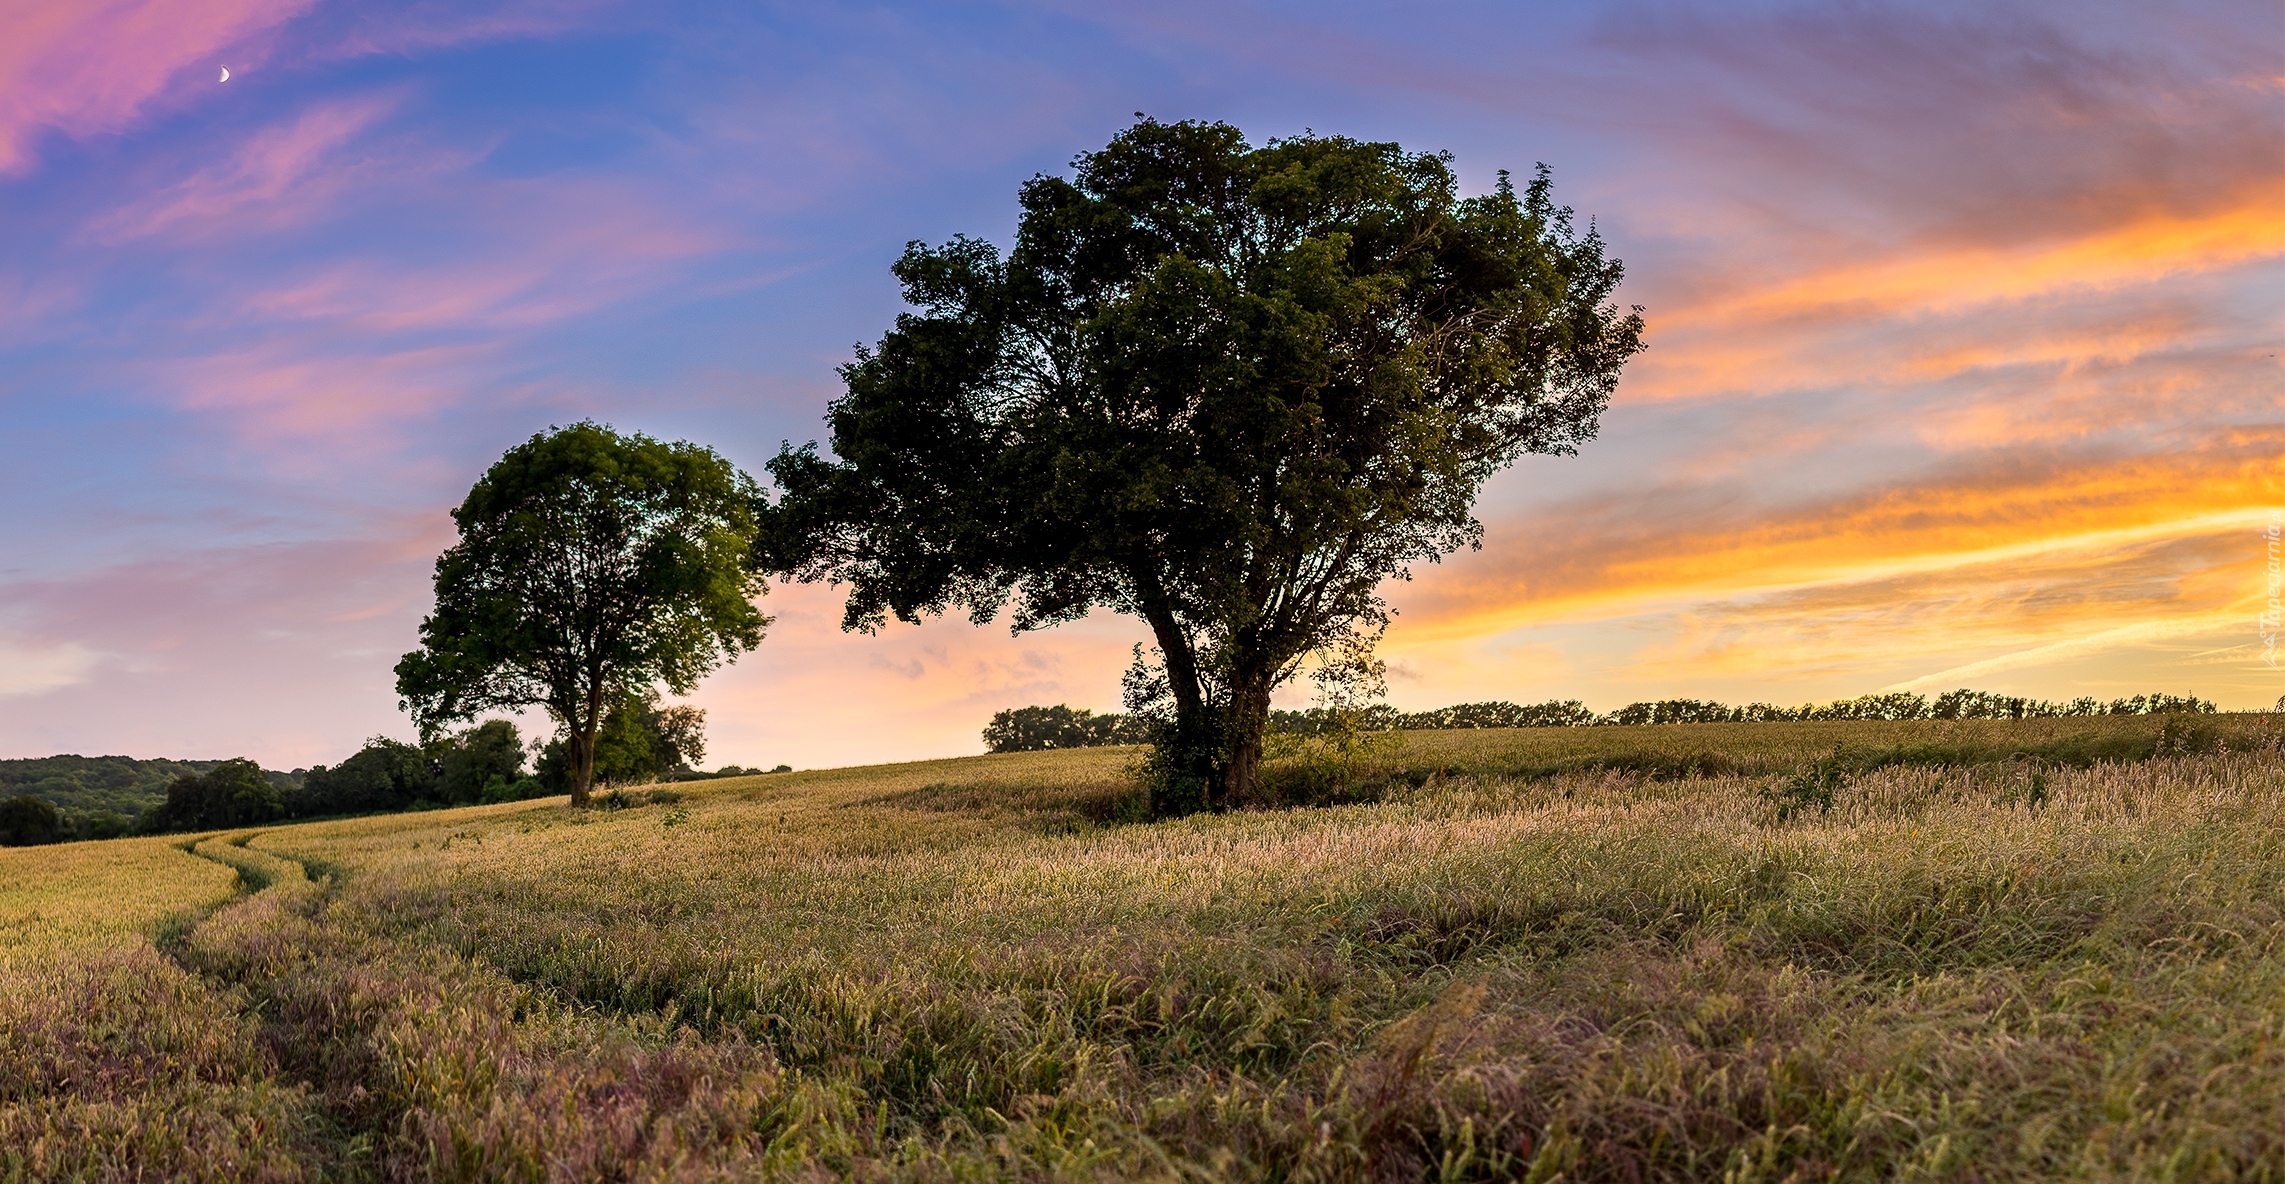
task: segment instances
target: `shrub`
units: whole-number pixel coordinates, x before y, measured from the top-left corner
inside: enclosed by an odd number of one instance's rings
[[[479,801],[483,804],[494,804],[530,800],[549,795],[547,789],[537,778],[527,776],[511,782],[495,779],[487,784],[480,794]]]

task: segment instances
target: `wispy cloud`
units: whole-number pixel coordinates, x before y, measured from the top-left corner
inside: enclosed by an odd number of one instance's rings
[[[100,657],[98,653],[74,642],[26,644],[0,636],[0,697],[43,693],[84,682]]]
[[[2064,639],[1970,663],[1883,687],[1882,691],[1915,691],[1971,685],[1992,676],[2050,665],[2060,660],[2104,654],[2118,648],[2162,639],[2210,636],[2220,627],[2240,623],[2222,614],[2205,614],[2117,626],[2088,636]]]
[[[1624,614],[1645,606],[2020,560],[2046,551],[2101,550],[2150,539],[2209,532],[2251,517],[2285,491],[2285,426],[2214,433],[2195,450],[2135,455],[2045,455],[2003,451],[1959,460],[1883,485],[1786,503],[1735,484],[1658,488],[1545,507],[1531,517],[1490,523],[1496,546],[1432,574],[1404,596],[1410,630],[1488,632],[1532,621]]]
[[[187,86],[215,81],[223,64],[217,55],[310,9],[313,0],[218,0],[190,5],[166,0],[114,0],[108,3],[11,5],[0,11],[0,175],[30,166],[32,141],[44,129],[76,137],[124,130],[151,107],[184,103]]]
[[[401,182],[404,161],[343,160],[352,141],[401,106],[402,94],[378,94],[318,104],[285,123],[255,134],[224,160],[95,221],[88,230],[97,241],[112,244],[163,233],[175,238],[220,230],[246,237],[321,217],[332,199],[383,174]]]
[[[402,2],[355,6],[102,0],[0,12],[0,391],[10,439],[38,438],[43,502],[8,525],[10,621],[0,666],[17,679],[0,745],[328,759],[396,720],[386,667],[410,641],[447,505],[500,447],[549,421],[583,413],[760,456],[779,438],[810,439],[847,341],[873,339],[899,310],[884,266],[906,238],[1008,232],[1018,183],[1097,143],[1133,111],[1237,120],[1258,138],[1311,128],[1455,151],[1471,184],[1540,159],[1630,266],[1624,299],[1648,305],[1652,349],[1631,367],[1600,439],[1573,460],[1526,463],[1486,490],[1487,545],[1391,590],[1403,613],[1389,641],[1410,707],[1477,697],[1819,696],[1962,679],[2058,695],[2081,683],[2230,670],[2249,587],[2244,515],[2285,502],[2285,384],[2273,287],[2285,250],[2285,111],[2277,102],[2275,5],[2116,6],[2100,21],[2062,3],[1445,5],[1401,10],[1266,0],[1146,5],[802,6]],[[1112,617],[1022,638],[947,621],[870,638],[841,635],[831,589],[777,592],[765,648],[706,687],[721,760],[819,762],[968,751],[992,710],[1029,701],[1110,707],[1136,628]],[[216,89],[220,54],[242,77]]]

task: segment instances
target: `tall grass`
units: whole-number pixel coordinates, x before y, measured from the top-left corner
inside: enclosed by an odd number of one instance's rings
[[[2202,734],[2134,720],[1720,726],[1429,734],[1348,770],[1347,804],[1137,823],[1120,751],[1079,750],[685,784],[679,800],[592,813],[541,803],[295,826],[195,843],[254,891],[169,939],[152,981],[182,984],[153,1011],[102,1002],[123,1030],[215,1033],[208,1052],[158,1043],[183,1073],[146,1072],[110,1095],[67,1074],[0,1099],[4,1129],[92,1098],[164,1099],[203,1131],[85,1164],[170,1166],[200,1139],[276,1175],[449,1179],[920,1178],[2285,1180],[2285,773],[2274,719],[2206,716]],[[31,1045],[89,1047],[57,1011],[22,1023],[0,1066]]]
[[[152,837],[38,848],[0,848],[0,964],[90,940],[152,931],[169,918],[210,908],[230,898],[236,888],[232,870],[190,854],[182,837]]]
[[[276,1077],[240,997],[182,969],[160,953],[149,938],[176,936],[239,890],[235,868],[190,853],[196,839],[138,838],[44,848],[0,850],[0,1179],[300,1180],[327,1154],[300,1088]],[[248,864],[297,866],[257,852],[240,852]]]

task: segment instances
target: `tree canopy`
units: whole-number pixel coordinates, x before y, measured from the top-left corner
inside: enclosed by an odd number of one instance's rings
[[[29,846],[55,842],[60,837],[58,812],[53,806],[35,795],[17,795],[0,801],[0,846]]]
[[[768,622],[753,603],[767,588],[755,564],[760,494],[753,481],[712,450],[581,423],[534,436],[494,463],[453,514],[461,539],[436,562],[436,608],[421,624],[422,649],[406,654],[397,667],[399,694],[425,734],[493,708],[544,707],[562,728],[574,804],[584,804],[592,781],[596,736],[606,711],[624,696],[648,694],[658,684],[686,694],[704,674],[758,645]]]
[[[280,790],[256,763],[245,758],[221,761],[206,773],[180,776],[171,784],[149,830],[193,830],[257,824],[273,820],[283,812]]]
[[[976,238],[910,245],[893,269],[913,310],[841,372],[847,392],[828,409],[833,457],[787,448],[769,466],[782,491],[770,563],[801,578],[850,584],[845,626],[863,630],[961,608],[981,624],[1012,603],[1018,631],[1076,619],[1098,605],[1142,618],[1155,640],[1155,667],[1135,684],[1163,690],[1161,812],[1214,805],[1251,785],[1272,690],[1311,664],[1365,656],[1387,617],[1379,584],[1482,538],[1471,508],[1482,480],[1527,453],[1567,454],[1593,435],[1625,361],[1642,347],[1642,317],[1611,304],[1623,268],[1553,200],[1545,169],[1519,193],[1504,175],[1493,193],[1462,198],[1448,156],[1315,134],[1253,146],[1231,125],[1143,120],[1076,162],[1072,178],[1038,176],[1021,188],[1019,230],[1008,254]]]
[[[1087,709],[1074,709],[1062,704],[1052,706],[1029,706],[997,712],[981,734],[988,751],[998,753],[1036,751],[1067,748],[1148,743],[1151,737],[1142,718],[1114,713],[1097,715]]]

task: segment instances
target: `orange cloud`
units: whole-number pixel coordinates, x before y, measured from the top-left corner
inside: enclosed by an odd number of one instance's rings
[[[2065,291],[2102,290],[2147,283],[2180,272],[2213,270],[2285,254],[2285,207],[2271,190],[2276,178],[2263,178],[2265,184],[2243,204],[2195,217],[2156,212],[2095,234],[2060,242],[1963,246],[1944,251],[1919,244],[1888,259],[1811,275],[1754,295],[1711,314],[1717,318],[1957,312],[1991,302],[2027,299]],[[1692,314],[1685,311],[1678,320],[1687,324]]]
[[[2156,212],[2077,238],[2015,245],[1911,243],[1865,259],[1754,283],[1725,285],[1652,310],[1653,350],[1632,368],[1622,391],[1630,399],[1702,398],[1842,384],[1931,381],[1990,367],[2040,365],[2068,368],[2132,360],[2214,340],[2226,327],[2215,322],[2213,281],[2238,275],[2254,280],[2285,253],[2285,177],[2272,177],[2238,204],[2193,217]]]
[[[1601,708],[1640,699],[1684,696],[1797,703],[1893,689],[1928,691],[1967,686],[2052,697],[2092,694],[2105,698],[2155,689],[2202,693],[2240,707],[2271,702],[2285,685],[2259,662],[2253,620],[2258,607],[2261,510],[2139,539],[2080,539],[1995,558],[1777,588],[1734,591],[1688,583],[1606,601],[1587,613],[1503,622],[1509,629],[1415,630],[1402,618],[1385,651],[1391,659],[1434,671],[1433,685],[1402,688],[1410,707],[1476,697],[1578,696]]]
[[[1747,678],[1825,671],[1855,673],[1866,690],[1900,666],[1938,672],[1906,681],[1949,688],[1963,680],[2156,639],[2213,633],[2238,619],[2251,584],[2242,579],[2250,514],[2224,521],[2182,525],[2177,533],[2134,541],[2081,541],[1993,559],[1702,602],[1674,614],[1671,630],[1638,653],[1631,664],[1643,670],[1687,668],[1705,676]]]
[[[2003,452],[1830,499],[1761,510],[1717,488],[1663,489],[1555,509],[1533,520],[1490,523],[1488,552],[1435,572],[1403,597],[1405,634],[1422,638],[1486,634],[1534,623],[1614,617],[1663,605],[2022,562],[2036,556],[2075,552],[2093,554],[2231,528],[2285,499],[2285,426],[2215,431],[2192,450],[2129,456],[2037,457]],[[1702,507],[1676,514],[1673,505]]]

